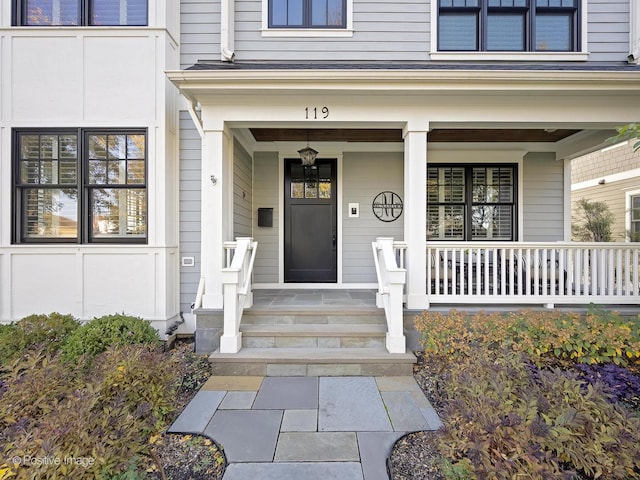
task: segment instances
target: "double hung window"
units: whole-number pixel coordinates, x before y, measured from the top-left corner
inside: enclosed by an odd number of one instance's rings
[[[516,165],[450,165],[428,166],[427,171],[427,237],[433,240],[502,240],[506,241],[515,240],[517,199],[516,194]]]
[[[78,243],[111,242],[144,243],[147,237],[146,130],[111,131],[77,130],[60,130],[19,130],[14,132],[15,173],[14,178],[14,241],[18,243],[39,242],[71,242]]]
[[[629,229],[628,236],[631,241],[636,242],[640,242],[640,194],[636,195],[631,195],[629,198],[630,207],[629,216]]]
[[[29,26],[147,26],[148,11],[147,0],[14,0],[14,25]]]
[[[543,52],[573,52],[578,51],[579,0],[438,0],[438,51],[461,51],[524,52],[528,51]]]
[[[346,0],[269,0],[269,28],[346,28]]]

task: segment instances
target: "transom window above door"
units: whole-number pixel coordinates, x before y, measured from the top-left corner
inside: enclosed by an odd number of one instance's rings
[[[509,241],[516,240],[517,170],[515,165],[505,164],[494,165],[450,165],[428,166],[427,171],[427,238],[431,240],[458,240],[462,241],[479,240],[494,240]]]
[[[438,0],[438,51],[535,52],[579,52],[580,0]]]
[[[327,29],[346,28],[346,0],[269,0],[268,4],[269,12],[269,28],[325,28]]]
[[[146,26],[148,21],[148,0],[14,0],[14,25],[27,26]]]

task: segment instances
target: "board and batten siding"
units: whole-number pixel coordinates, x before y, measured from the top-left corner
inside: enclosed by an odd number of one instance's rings
[[[179,149],[179,217],[180,257],[194,257],[195,266],[180,266],[180,310],[188,312],[195,299],[200,278],[201,266],[201,147],[202,141],[188,113],[181,110],[179,117],[180,136]]]
[[[389,191],[397,193],[404,202],[404,162],[403,153],[345,153],[342,164],[342,283],[375,283],[377,280],[371,244],[378,237],[392,237],[397,240],[404,239],[404,214],[392,222],[384,222],[375,217],[372,207],[373,200],[380,192]],[[349,203],[359,203],[359,218],[349,217]]]
[[[236,62],[249,61],[404,61],[425,62],[429,61],[431,26],[431,10],[437,4],[426,0],[406,0],[391,2],[376,0],[353,0],[353,35],[349,37],[277,37],[262,35],[262,0],[235,0],[235,44]],[[629,51],[629,0],[588,0],[588,43],[586,50],[590,53],[589,62],[625,62]],[[181,0],[181,67],[186,68],[202,60],[220,61],[220,0]]]
[[[253,208],[254,212],[253,229],[253,237],[259,243],[254,265],[254,283],[278,283],[279,269],[279,230],[280,222],[279,201],[280,183],[279,158],[277,152],[255,152],[254,157],[254,179]],[[273,208],[273,227],[257,227],[257,208]]]
[[[562,241],[564,237],[564,162],[555,160],[555,153],[544,153],[532,152],[525,155],[522,168],[523,190],[520,194],[520,200],[523,204],[522,214],[523,218],[523,236],[522,241],[529,242],[537,242]]]
[[[234,200],[233,223],[234,227],[233,232],[234,239],[240,237],[252,237],[252,191],[253,175],[252,158],[236,139],[234,142],[234,185],[233,196]]]

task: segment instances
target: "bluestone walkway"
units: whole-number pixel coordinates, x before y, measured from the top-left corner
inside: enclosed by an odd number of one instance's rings
[[[437,414],[412,377],[231,377],[217,376],[209,379],[167,431],[171,433],[187,433],[207,436],[223,447],[228,463],[223,480],[329,480],[387,480],[386,460],[396,440],[409,431],[437,429],[441,424]]]

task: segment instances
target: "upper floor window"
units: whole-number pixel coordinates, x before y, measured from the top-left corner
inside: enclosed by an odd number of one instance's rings
[[[579,50],[579,0],[438,0],[438,51],[464,51],[517,52],[533,51],[538,52],[574,52]]]
[[[83,243],[112,242],[145,243],[147,238],[146,135],[145,130],[117,130],[40,129],[14,131],[14,222],[15,230],[14,239],[16,243],[38,242],[42,243],[63,242]]]
[[[24,26],[76,26],[80,25],[97,26],[147,26],[147,0],[14,0],[15,18],[14,24]]]
[[[346,0],[269,0],[269,28],[346,28]]]

